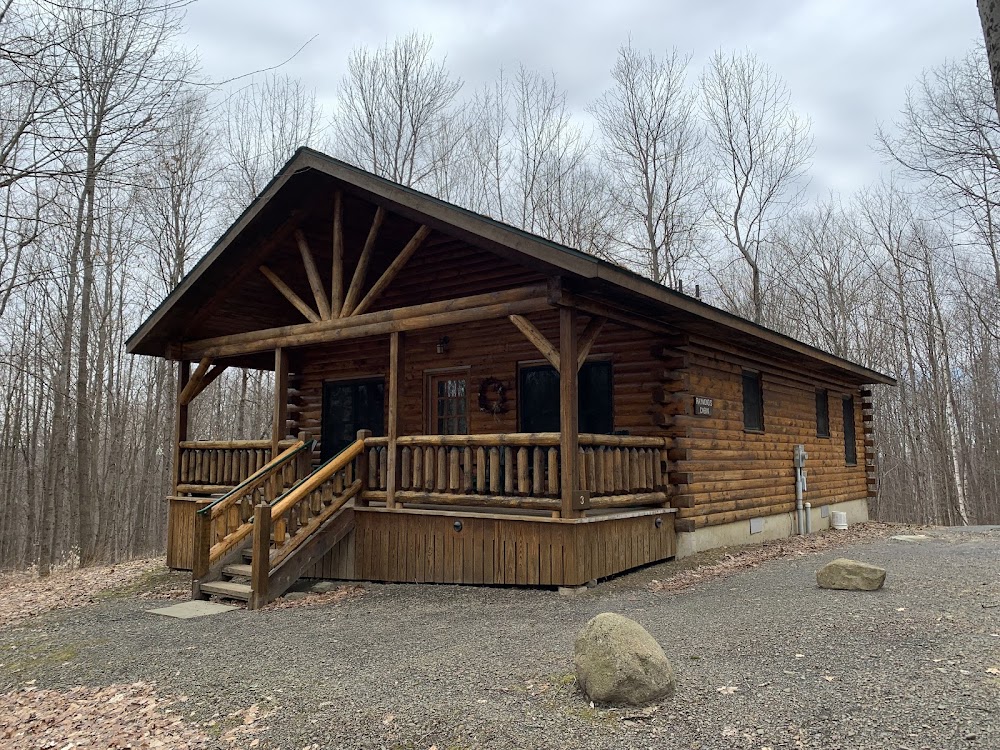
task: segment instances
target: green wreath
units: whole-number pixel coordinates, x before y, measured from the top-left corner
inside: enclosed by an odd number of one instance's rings
[[[506,410],[506,402],[505,389],[502,382],[496,378],[491,377],[483,380],[480,386],[478,403],[480,411],[496,415],[503,414]],[[491,398],[491,392],[496,396]]]

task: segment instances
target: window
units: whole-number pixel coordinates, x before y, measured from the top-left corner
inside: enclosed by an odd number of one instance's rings
[[[520,368],[517,398],[518,403],[520,432],[556,432],[560,431],[559,392],[559,376],[555,369],[547,365],[537,366],[524,366]],[[610,361],[591,361],[585,363],[578,373],[578,396],[579,432],[593,434],[610,434],[613,430],[612,379],[612,365]]]
[[[451,435],[468,434],[468,394],[467,375],[463,372],[431,375],[429,381],[431,416],[430,433],[441,435]]]
[[[845,458],[847,465],[857,465],[857,453],[855,423],[855,410],[853,397],[848,396],[843,398],[844,435],[845,447]]]
[[[384,435],[384,382],[381,378],[362,381],[338,382],[324,382],[323,389],[321,447],[321,459],[326,461],[355,441],[358,430],[368,429],[376,436]]]
[[[743,389],[744,429],[748,431],[764,432],[763,394],[762,389],[762,377],[760,372],[744,370],[742,375]]]
[[[818,437],[826,438],[830,438],[829,405],[828,392],[824,389],[818,389],[816,392],[816,432]]]

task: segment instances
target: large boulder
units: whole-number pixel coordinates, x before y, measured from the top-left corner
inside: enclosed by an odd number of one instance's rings
[[[870,591],[879,589],[883,586],[886,576],[886,571],[879,567],[858,561],[845,558],[839,558],[832,561],[819,570],[816,575],[817,583],[820,588],[844,590],[851,590]]]
[[[675,685],[673,669],[661,647],[643,627],[633,620],[614,613],[602,613],[590,620],[578,634],[575,644],[575,666],[578,685],[593,702],[616,705],[645,705],[671,695]]]

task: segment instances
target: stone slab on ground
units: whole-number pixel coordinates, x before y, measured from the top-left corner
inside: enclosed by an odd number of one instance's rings
[[[181,619],[190,619],[220,614],[240,608],[232,605],[225,605],[207,601],[193,600],[161,608],[145,610],[149,613]]]

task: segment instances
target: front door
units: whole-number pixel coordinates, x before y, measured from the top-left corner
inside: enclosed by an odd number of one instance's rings
[[[358,430],[370,430],[374,436],[384,436],[384,378],[356,381],[332,381],[324,383],[323,392],[321,457],[324,461],[332,457],[356,440]]]

